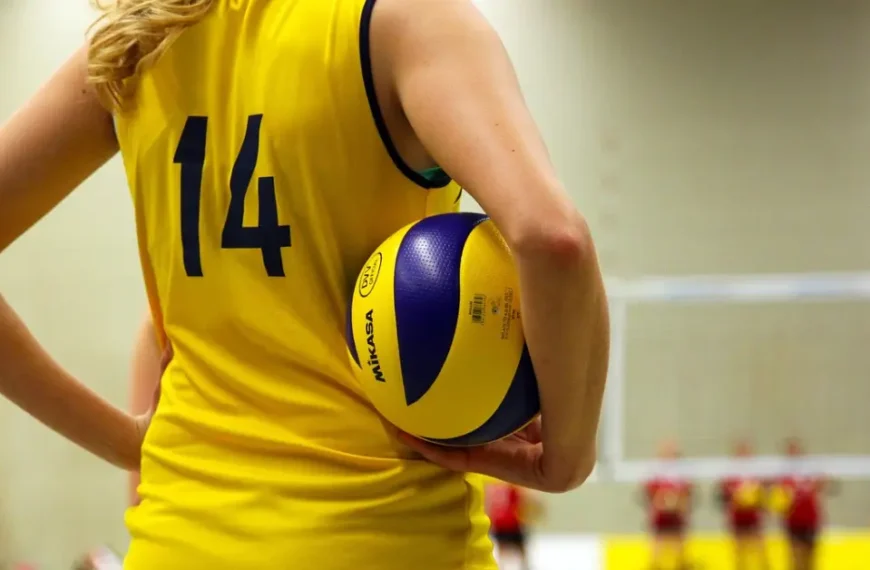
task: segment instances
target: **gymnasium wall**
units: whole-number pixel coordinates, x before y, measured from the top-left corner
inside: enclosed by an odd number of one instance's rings
[[[482,9],[500,30],[563,179],[593,226],[607,276],[859,270],[867,268],[870,242],[864,238],[870,195],[865,191],[870,173],[864,158],[870,151],[870,74],[870,6],[846,2],[833,9],[820,2],[730,0],[701,2],[609,0],[478,0]],[[734,435],[753,434],[764,452],[774,453],[782,435],[801,434],[815,453],[870,453],[870,434],[863,408],[869,397],[862,337],[870,326],[867,307],[851,302],[822,307],[641,307],[633,313],[628,335],[625,446],[629,458],[648,458],[661,437],[677,436],[690,456],[722,455]],[[125,404],[129,353],[135,327],[145,306],[134,241],[131,210],[119,160],[114,160],[0,258],[0,288],[49,350],[84,381],[118,405]],[[124,476],[64,442],[13,407],[0,402],[0,498],[0,566],[8,556],[33,558],[48,569],[63,568],[83,549],[100,542],[123,546]],[[0,95],[0,117],[8,117],[80,43],[93,16],[85,0],[7,0],[0,4],[0,63],[5,77]],[[548,497],[544,532],[635,532],[643,523],[629,483],[598,482],[563,496]],[[865,482],[849,481],[830,505],[832,522],[843,527],[865,525],[870,519],[870,492]],[[707,501],[697,515],[701,528],[716,528],[719,519]]]
[[[870,5],[860,3],[717,1],[547,0],[479,0],[478,4],[502,34],[561,176],[593,228],[607,277],[860,271],[870,268],[870,65]],[[734,437],[751,436],[762,454],[779,454],[784,435],[802,436],[811,454],[870,455],[870,432],[867,334],[870,330],[870,303],[846,299],[831,303],[655,304],[633,306],[628,310],[622,440],[626,460],[650,459],[662,438],[675,437],[689,458],[727,455]],[[548,529],[622,532],[639,530],[643,523],[632,484],[601,483],[549,501]],[[870,522],[870,484],[846,480],[840,495],[830,499],[831,520],[846,527]],[[706,488],[696,522],[703,528],[718,528],[719,519]]]

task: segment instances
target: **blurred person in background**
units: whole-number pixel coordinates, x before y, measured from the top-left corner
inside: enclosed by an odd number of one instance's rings
[[[520,570],[529,570],[530,566],[527,552],[528,522],[535,519],[539,514],[541,509],[538,501],[531,493],[521,487],[494,480],[485,486],[485,500],[486,510],[491,522],[491,535],[495,544],[500,563],[508,565],[509,561],[519,565]]]
[[[81,558],[73,565],[72,570],[122,570],[122,563],[120,557],[113,551],[107,547],[101,547],[91,551]]]
[[[660,445],[657,456],[661,463],[661,468],[659,474],[645,483],[642,492],[643,503],[648,512],[649,521],[652,538],[652,555],[651,568],[656,569],[671,567],[666,557],[672,556],[676,559],[677,569],[689,568],[685,543],[693,500],[693,486],[691,482],[673,471],[674,464],[680,457],[680,451],[675,441],[667,440]]]
[[[725,515],[727,527],[733,538],[736,570],[746,570],[751,567],[751,559],[756,557],[758,569],[765,570],[770,569],[764,538],[764,507],[768,483],[760,478],[749,476],[734,476],[723,479],[719,484],[717,490],[718,499]],[[752,445],[746,440],[740,440],[735,444],[733,455],[737,460],[746,460],[753,455]]]
[[[771,502],[773,509],[780,514],[784,530],[788,538],[793,570],[814,570],[817,541],[824,518],[822,495],[825,491],[835,491],[835,484],[823,475],[808,472],[802,461],[804,454],[804,449],[800,439],[792,437],[785,441],[785,453],[789,461],[788,474],[780,478],[774,490]]]

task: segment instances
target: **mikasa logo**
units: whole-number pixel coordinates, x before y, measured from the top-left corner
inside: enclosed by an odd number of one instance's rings
[[[367,342],[369,354],[369,360],[366,362],[371,369],[376,381],[385,382],[385,379],[379,363],[376,346],[374,340],[373,310],[369,310],[366,314],[366,325],[365,330],[367,337]]]

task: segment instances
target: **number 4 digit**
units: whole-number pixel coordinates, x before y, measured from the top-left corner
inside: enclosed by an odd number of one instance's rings
[[[257,226],[243,226],[245,198],[252,181],[258,157],[262,115],[252,115],[248,119],[245,137],[233,167],[230,182],[230,203],[222,233],[221,247],[227,249],[260,249],[268,276],[285,276],[281,252],[282,248],[291,246],[291,231],[289,225],[278,225],[276,194],[273,177],[258,177],[259,218]],[[201,257],[199,239],[199,219],[202,181],[202,171],[204,166],[207,125],[207,117],[189,117],[183,131],[173,162],[181,164],[181,202],[182,221],[181,228],[185,270],[188,276],[202,276]]]
[[[291,246],[291,234],[289,225],[278,225],[277,206],[273,177],[262,177],[258,179],[259,213],[259,222],[257,226],[247,227],[243,225],[245,198],[252,179],[258,156],[262,115],[252,115],[248,119],[245,137],[233,168],[230,183],[231,199],[222,235],[222,247],[229,249],[260,249],[267,274],[271,276],[285,276],[281,254],[281,248]]]

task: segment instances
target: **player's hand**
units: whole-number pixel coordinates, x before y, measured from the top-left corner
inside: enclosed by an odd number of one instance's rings
[[[421,440],[407,433],[399,432],[399,439],[426,459],[445,468],[459,472],[469,472],[483,474],[505,482],[536,490],[553,491],[555,486],[548,481],[542,468],[544,451],[541,441],[541,423],[539,418],[523,429],[501,440],[480,446],[470,447],[447,447],[434,444]]]

